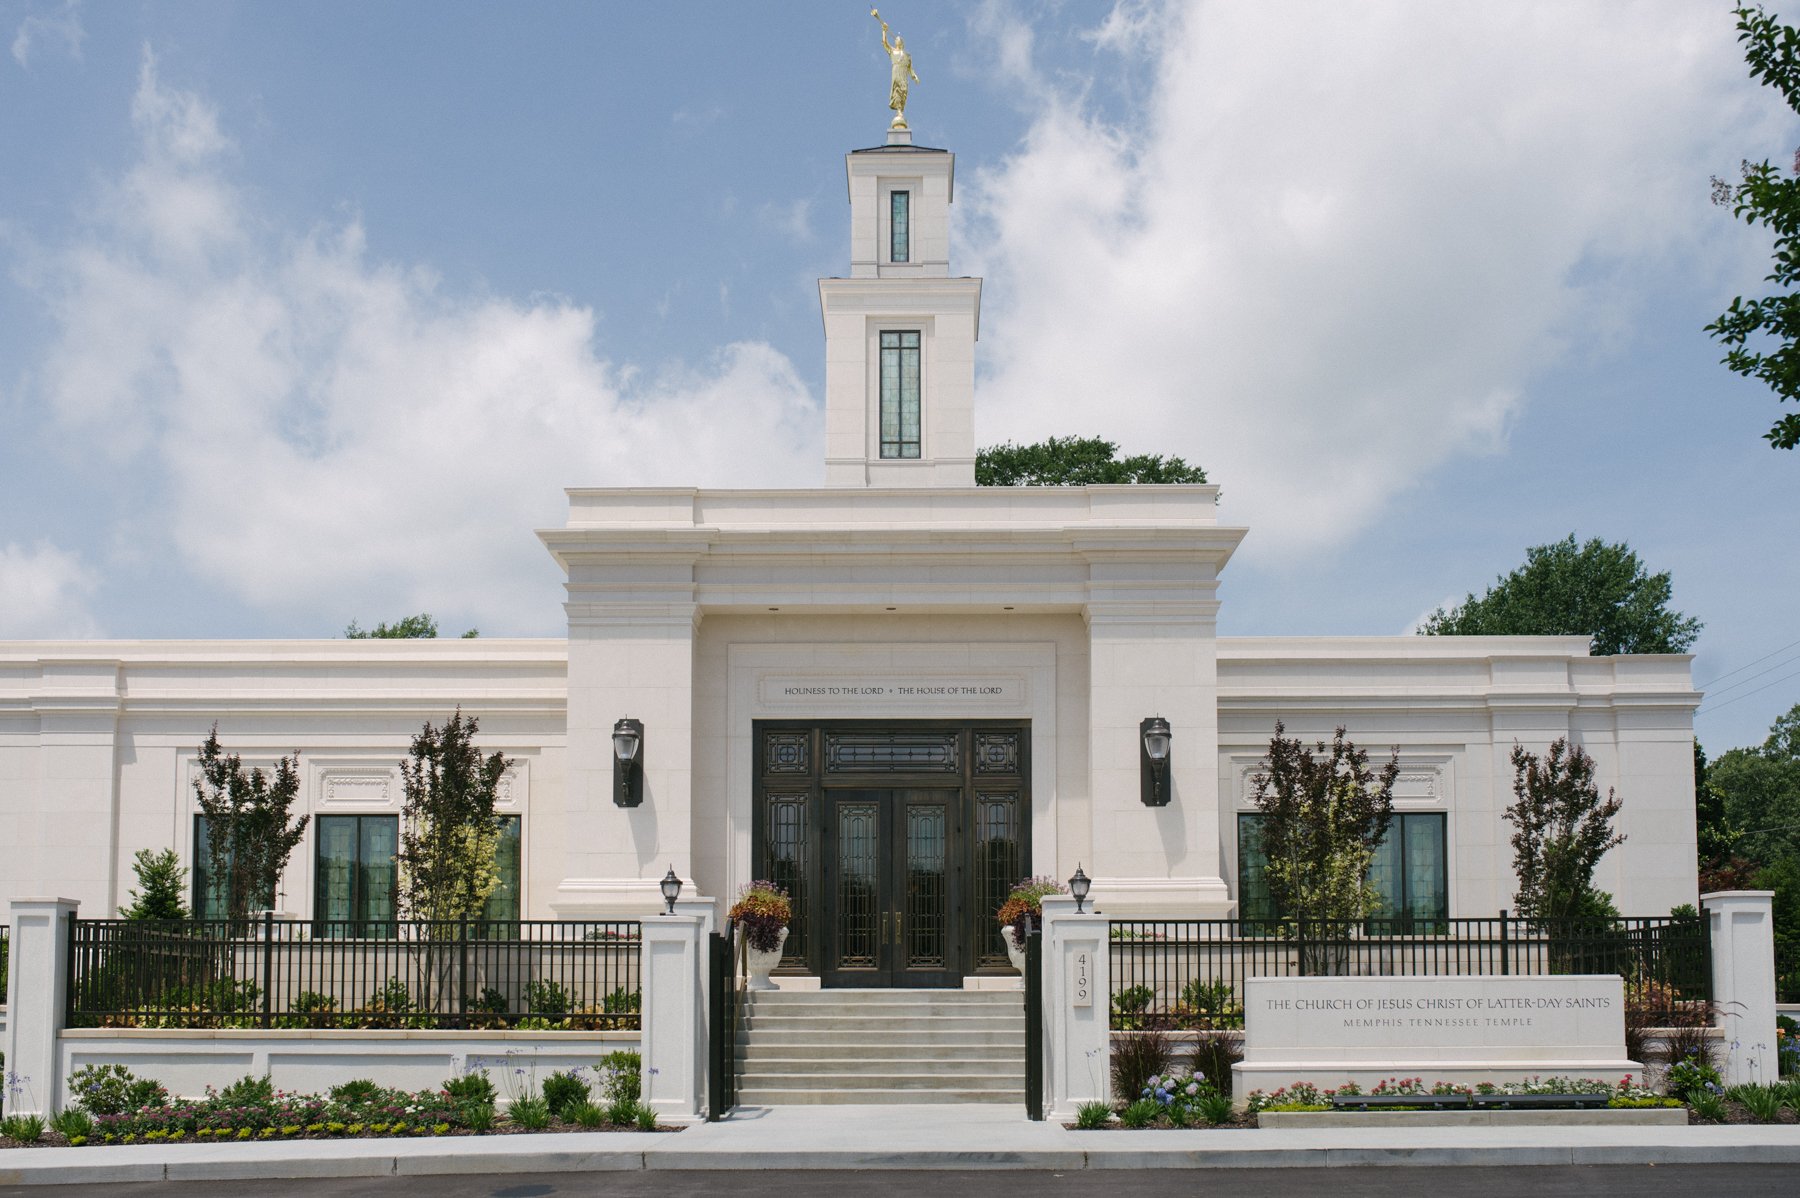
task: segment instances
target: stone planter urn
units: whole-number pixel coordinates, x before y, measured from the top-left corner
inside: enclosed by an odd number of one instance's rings
[[[1023,943],[1015,939],[1015,931],[1011,924],[1002,923],[1000,927],[1000,933],[1011,964],[1021,974],[1016,988],[1024,990],[1025,947]]]
[[[750,991],[772,991],[779,988],[770,979],[771,972],[780,962],[784,945],[790,930],[784,926],[779,932],[777,946],[769,951],[759,950],[746,942],[746,967],[748,978],[746,989]]]

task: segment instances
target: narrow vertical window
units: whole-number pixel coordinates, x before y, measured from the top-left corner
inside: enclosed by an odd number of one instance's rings
[[[394,919],[398,820],[392,816],[321,816],[316,819],[317,843],[314,917],[321,935],[339,937],[381,936],[389,931]]]
[[[516,815],[500,816],[500,836],[496,846],[495,870],[500,882],[486,900],[481,918],[488,921],[517,922],[521,916],[521,847],[522,818]]]
[[[916,459],[920,457],[920,334],[916,331],[885,331],[880,334],[880,456],[885,459]]]
[[[193,862],[191,873],[193,918],[198,919],[230,919],[230,902],[233,880],[231,873],[232,863],[228,855],[225,875],[214,876],[210,848],[211,833],[207,816],[197,813],[194,817]],[[276,906],[276,896],[272,891],[262,895],[250,896],[250,910],[270,909]]]
[[[894,263],[906,263],[910,261],[910,191],[892,191],[890,195],[890,261]]]

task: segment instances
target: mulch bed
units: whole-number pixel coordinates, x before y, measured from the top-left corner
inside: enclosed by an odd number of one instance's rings
[[[329,1134],[255,1137],[243,1140],[228,1137],[208,1138],[185,1137],[177,1141],[164,1140],[147,1143],[141,1140],[129,1145],[90,1140],[81,1147],[136,1147],[177,1144],[200,1144],[204,1145],[339,1140],[428,1140],[532,1134],[614,1133],[627,1132],[674,1133],[685,1129],[680,1125],[658,1125],[653,1129],[642,1129],[633,1124],[623,1125],[607,1124],[591,1127],[553,1119],[547,1127],[534,1130],[505,1123],[488,1131],[480,1132],[457,1128],[441,1134],[409,1135],[380,1134],[366,1132],[353,1136],[346,1134]],[[62,1136],[47,1128],[37,1143],[24,1143],[0,1136],[0,1150],[19,1148],[69,1147]]]

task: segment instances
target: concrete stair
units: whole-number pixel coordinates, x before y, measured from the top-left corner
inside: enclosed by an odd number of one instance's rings
[[[947,1103],[1023,1103],[1025,1074],[1023,995],[1016,991],[906,990],[838,990],[768,991],[745,994],[745,1021],[738,1044],[740,1105]]]

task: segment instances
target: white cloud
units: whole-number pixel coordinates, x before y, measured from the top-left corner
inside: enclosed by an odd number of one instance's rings
[[[133,111],[143,152],[82,242],[38,262],[31,274],[61,326],[38,375],[57,418],[129,465],[158,474],[169,506],[156,514],[183,558],[202,577],[267,611],[320,615],[330,625],[418,610],[458,613],[491,631],[554,631],[559,621],[554,566],[530,530],[563,521],[563,485],[760,484],[805,477],[820,468],[818,412],[789,361],[762,343],[731,344],[706,364],[647,375],[596,353],[594,312],[571,301],[458,294],[424,268],[376,260],[358,223],[284,236],[273,231],[222,166],[232,150],[215,110],[200,97],[165,85],[147,54]]]
[[[1031,43],[1014,29],[992,49],[1007,76],[1022,79],[1041,107],[1019,152],[973,179],[973,259],[990,280],[983,323],[981,442],[1098,431],[1135,451],[1173,452],[1203,464],[1225,489],[1224,518],[1255,525],[1254,548],[1288,554],[1334,542],[1374,522],[1407,486],[1460,457],[1498,451],[1538,376],[1575,346],[1620,339],[1646,277],[1673,269],[1718,278],[1731,223],[1708,204],[1706,178],[1753,146],[1781,147],[1780,104],[1746,86],[1729,19],[1710,7],[1676,2],[1619,8],[1548,3],[1482,6],[1313,2],[1284,6],[1276,23],[1265,6],[1241,3],[1119,4],[1090,37],[1108,53],[1141,54],[1155,84],[1129,123],[1107,124],[1085,107],[1083,81],[1039,72],[1022,59]],[[1013,25],[991,4],[972,24],[978,31]]]
[[[43,541],[31,546],[11,542],[0,546],[0,637],[12,639],[95,637],[100,629],[87,607],[96,586],[96,575],[75,554]]]
[[[45,42],[60,42],[75,61],[81,61],[85,31],[79,16],[78,0],[64,0],[61,11],[50,15],[36,14],[25,17],[17,28],[11,47],[12,56],[21,67],[29,67],[32,56],[37,46]]]

